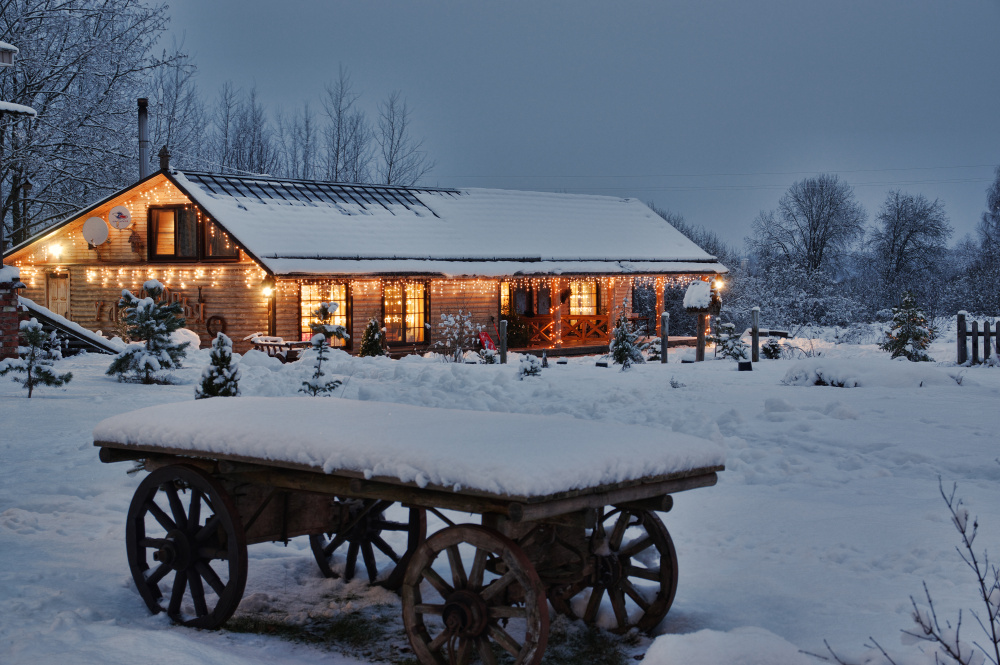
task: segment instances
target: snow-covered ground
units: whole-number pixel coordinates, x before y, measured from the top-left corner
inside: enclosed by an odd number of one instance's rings
[[[595,366],[594,358],[571,359],[567,365],[551,364],[540,376],[517,380],[517,362],[506,366],[458,365],[434,359],[356,359],[336,351],[329,371],[345,385],[330,399],[390,401],[434,407],[562,416],[654,427],[707,438],[725,447],[728,462],[717,486],[675,495],[675,509],[662,516],[677,546],[681,576],[676,600],[655,641],[643,640],[632,650],[654,664],[820,662],[800,651],[825,653],[824,638],[842,655],[858,656],[871,635],[901,662],[929,662],[913,645],[902,644],[900,629],[911,627],[909,596],[920,596],[926,580],[942,620],[975,603],[973,580],[956,553],[957,537],[937,488],[939,475],[948,488],[954,481],[983,528],[976,547],[996,552],[1000,543],[1000,415],[1000,369],[895,361],[872,345],[847,345],[818,340],[805,345],[820,357],[760,362],[752,372],[737,372],[734,362],[681,363],[693,350],[672,351],[669,364],[639,365],[627,372]],[[363,651],[350,655],[263,635],[173,627],[164,616],[150,616],[130,581],[124,543],[124,516],[139,478],[125,474],[128,464],[102,465],[92,444],[92,427],[104,418],[146,406],[174,403],[181,420],[209,352],[193,352],[173,386],[120,384],[103,375],[111,357],[94,355],[66,359],[57,368],[75,374],[66,389],[39,388],[29,401],[16,384],[0,379],[0,663],[348,663],[372,661]],[[250,547],[250,576],[240,613],[281,612],[291,618],[334,617],[360,607],[383,607],[388,616],[399,611],[396,596],[360,583],[321,579],[305,539]],[[241,359],[244,395],[293,397],[309,369],[303,362],[286,366],[253,351]],[[954,359],[954,334],[935,343],[930,354],[941,362]],[[855,388],[801,385],[818,372]],[[973,620],[966,619],[962,636],[978,638]],[[414,432],[414,446],[439,433]],[[570,455],[573,441],[551,441]],[[385,641],[405,643],[399,628]]]

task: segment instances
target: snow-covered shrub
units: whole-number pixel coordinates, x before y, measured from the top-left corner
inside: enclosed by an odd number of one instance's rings
[[[377,319],[371,318],[364,330],[358,355],[362,357],[383,356],[387,355],[385,349],[385,331],[379,324]]]
[[[783,348],[777,338],[769,336],[765,343],[761,346],[760,351],[764,358],[772,360],[780,359],[783,354]]]
[[[917,305],[914,296],[908,292],[903,294],[902,302],[897,306],[893,308],[893,317],[890,330],[886,332],[885,340],[879,345],[882,350],[891,352],[893,358],[904,356],[911,361],[932,361],[927,352],[927,348],[936,336],[936,330],[928,321],[923,312]]]
[[[465,310],[459,310],[458,314],[442,314],[441,319],[437,326],[435,335],[436,341],[434,346],[442,349],[457,362],[461,362],[466,350],[470,350],[478,344],[479,334],[483,326],[474,322],[472,312]]]
[[[156,382],[155,374],[161,370],[181,367],[181,360],[185,357],[188,343],[175,343],[171,338],[172,334],[184,325],[185,320],[178,315],[182,312],[180,302],[167,303],[160,300],[164,290],[163,284],[156,280],[148,280],[142,285],[147,297],[139,299],[127,290],[123,290],[118,306],[125,311],[124,322],[130,339],[143,341],[141,345],[131,345],[114,358],[106,373],[117,376],[119,380],[132,380],[148,384]]]
[[[639,334],[635,330],[627,316],[628,306],[627,297],[623,302],[609,345],[610,357],[614,363],[622,365],[622,371],[626,370],[634,363],[644,363],[645,359],[642,352],[647,346],[638,342]]]
[[[331,302],[321,302],[314,312],[314,317],[318,319],[318,323],[311,323],[310,328],[314,333],[311,339],[312,349],[316,352],[315,357],[314,373],[311,378],[303,381],[299,391],[314,396],[330,393],[343,383],[339,380],[327,380],[322,366],[329,353],[328,338],[332,336],[342,339],[348,338],[348,334],[343,326],[328,323],[338,307],[337,303]]]
[[[651,337],[645,344],[645,359],[650,362],[660,361],[662,359],[661,352],[662,341],[660,337]]]
[[[56,374],[52,368],[55,362],[62,359],[60,348],[61,342],[54,331],[48,336],[36,319],[32,318],[28,321],[20,321],[19,329],[22,344],[18,346],[18,358],[0,361],[0,377],[12,373],[25,375],[24,377],[12,376],[12,380],[27,389],[29,399],[35,387],[40,385],[58,387],[72,380],[72,373]]]
[[[220,396],[240,396],[238,383],[241,377],[239,366],[232,363],[232,342],[224,333],[218,332],[216,338],[213,342],[210,354],[210,364],[202,371],[201,385],[195,388],[195,398],[199,399]]]
[[[731,358],[739,362],[750,360],[749,345],[742,341],[741,336],[737,334],[735,324],[731,323],[726,323],[722,324],[718,324],[719,332],[716,338],[716,353],[723,358]]]
[[[482,364],[500,364],[500,355],[498,350],[494,349],[483,348],[478,351],[478,356]]]
[[[521,356],[518,371],[518,377],[522,380],[527,376],[540,376],[542,367],[539,358],[529,354],[525,354]]]

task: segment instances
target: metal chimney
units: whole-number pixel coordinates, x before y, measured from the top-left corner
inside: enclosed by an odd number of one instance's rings
[[[138,98],[138,117],[139,139],[139,174],[140,180],[145,179],[149,174],[149,148],[147,98]]]

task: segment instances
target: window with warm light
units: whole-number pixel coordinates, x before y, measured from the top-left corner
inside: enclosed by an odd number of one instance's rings
[[[572,280],[570,284],[570,316],[596,316],[599,312],[599,304],[598,283],[593,280]]]
[[[314,312],[322,302],[332,302],[339,305],[330,320],[330,324],[343,326],[349,330],[349,307],[348,288],[346,284],[304,283],[300,285],[300,323],[301,341],[309,341],[313,334],[309,324],[319,323],[319,319],[314,316]],[[349,340],[329,339],[329,344],[334,347],[349,347]]]
[[[156,261],[196,260],[227,261],[239,260],[239,250],[231,238],[198,210],[192,206],[154,206],[149,208],[148,226],[149,244],[149,260]]]
[[[427,341],[426,327],[428,308],[427,293],[427,284],[423,282],[391,282],[383,284],[383,316],[387,342],[397,344],[419,344]]]

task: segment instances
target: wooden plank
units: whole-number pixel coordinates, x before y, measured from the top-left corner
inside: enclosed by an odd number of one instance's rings
[[[539,496],[521,496],[501,495],[465,489],[456,492],[450,488],[431,485],[423,487],[390,478],[380,477],[365,479],[362,473],[338,470],[328,474],[315,467],[290,462],[272,461],[265,462],[248,456],[209,454],[202,455],[186,450],[104,442],[95,442],[95,446],[129,453],[101,453],[101,460],[119,461],[137,458],[130,456],[138,452],[163,457],[174,456],[179,464],[199,459],[217,463],[219,471],[228,475],[239,475],[247,481],[281,487],[354,496],[358,498],[382,498],[411,504],[477,512],[497,512],[517,521],[530,515],[534,519],[627,501],[643,500],[692,488],[714,485],[723,466],[707,467],[625,482]],[[551,505],[557,505],[556,512],[552,512]]]

